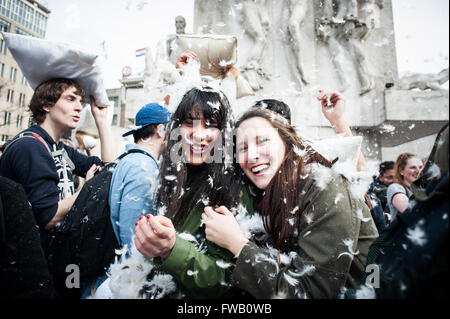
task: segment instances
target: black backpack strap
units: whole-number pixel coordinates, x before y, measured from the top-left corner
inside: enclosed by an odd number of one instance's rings
[[[152,158],[153,158],[150,154],[142,150],[138,149],[133,149],[126,151],[123,153],[113,161],[109,163],[103,167],[94,174],[95,175],[99,174],[102,170],[107,169],[114,169],[118,162],[127,155],[133,153],[140,153],[148,156]]]
[[[142,150],[138,149],[133,149],[126,151],[117,158],[116,161],[118,161],[127,155],[133,153],[140,153],[148,156],[152,158],[153,158],[150,154]]]

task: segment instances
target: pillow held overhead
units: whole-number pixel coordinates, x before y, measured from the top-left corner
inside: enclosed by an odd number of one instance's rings
[[[55,78],[66,78],[75,80],[82,86],[85,91],[85,102],[90,103],[89,96],[94,96],[97,105],[101,107],[107,107],[110,103],[103,85],[103,75],[99,59],[97,54],[90,53],[71,45],[28,36],[2,32],[3,37],[9,50],[19,66],[28,82],[33,90],[44,81]]]
[[[237,37],[228,35],[204,34],[197,35],[189,34],[176,35],[176,42],[173,49],[174,55],[178,56],[184,51],[188,49],[196,53],[200,63],[200,72],[202,76],[208,76],[217,79],[224,79],[226,69],[230,65],[235,65],[237,62]],[[249,95],[253,95],[253,91],[245,79],[241,76],[239,76],[236,85],[237,92],[236,97],[239,98]]]

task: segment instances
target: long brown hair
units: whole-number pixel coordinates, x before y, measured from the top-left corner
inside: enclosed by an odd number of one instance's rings
[[[415,153],[406,152],[399,155],[395,163],[394,170],[395,173],[394,180],[395,183],[399,183],[405,187],[411,188],[405,183],[404,179],[404,175],[403,177],[400,173],[401,169],[402,171],[406,166],[407,164],[409,159],[413,158],[418,157]]]
[[[254,107],[241,116],[236,125],[236,129],[246,120],[255,117],[261,117],[269,121],[274,128],[278,130],[278,133],[283,141],[286,149],[285,157],[281,166],[265,190],[260,209],[266,231],[271,235],[274,241],[274,247],[285,251],[289,251],[294,243],[295,235],[295,231],[298,226],[300,212],[297,207],[302,195],[302,190],[306,179],[305,170],[305,165],[311,163],[318,163],[331,168],[331,163],[308,145],[297,135],[294,128],[289,124],[287,120],[278,114],[272,111],[258,107]],[[251,183],[247,177],[245,180]],[[243,173],[242,169],[238,168]]]

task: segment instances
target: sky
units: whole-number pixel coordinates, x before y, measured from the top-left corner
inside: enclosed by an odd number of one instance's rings
[[[120,81],[123,66],[131,66],[134,73],[143,70],[145,57],[135,57],[135,51],[147,47],[156,48],[158,41],[166,38],[168,34],[175,33],[174,19],[178,15],[183,15],[187,21],[186,33],[192,33],[193,29],[194,0],[47,0],[47,5],[51,12],[48,24],[46,38],[50,40],[74,44],[95,52],[102,53],[106,52],[105,75],[105,88],[120,88]],[[449,0],[393,0],[393,8],[398,70],[400,76],[406,73],[436,73],[449,66]]]

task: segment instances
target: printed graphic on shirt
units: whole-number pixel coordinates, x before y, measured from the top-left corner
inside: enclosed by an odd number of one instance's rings
[[[62,200],[73,195],[75,191],[74,188],[74,183],[72,177],[71,170],[68,161],[68,157],[64,156],[64,149],[60,150],[56,150],[56,145],[52,145],[54,150],[52,153],[54,161],[56,166],[57,172],[59,179],[58,187],[60,191],[59,194],[59,200]]]

